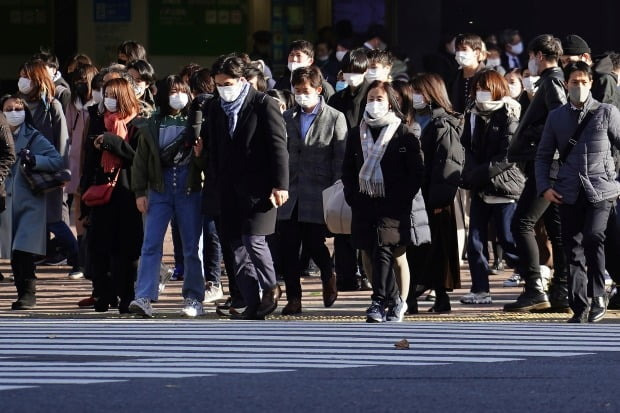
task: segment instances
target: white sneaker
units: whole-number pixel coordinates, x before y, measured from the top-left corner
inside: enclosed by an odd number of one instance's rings
[[[461,297],[460,302],[464,304],[492,304],[492,300],[489,292],[485,292],[475,293],[471,292]]]
[[[524,284],[524,280],[522,279],[518,273],[514,272],[508,279],[503,282],[503,286],[506,287],[517,287]]]
[[[543,288],[544,291],[548,291],[548,289],[552,276],[551,270],[548,266],[542,265],[540,267],[540,271]]]
[[[216,284],[212,282],[207,282],[205,292],[205,297],[203,301],[205,303],[210,303],[219,300],[223,298],[223,293],[222,289],[221,284]]]
[[[68,274],[68,278],[74,280],[83,279],[84,277],[84,276],[83,272],[79,270],[74,270],[76,271],[72,271]]]
[[[132,301],[129,305],[129,311],[130,313],[142,315],[146,317],[152,317],[153,313],[152,312],[152,307],[149,298],[144,297],[140,297]]]
[[[191,298],[185,298],[184,303],[184,307],[181,312],[186,316],[190,317],[194,317],[201,316],[205,314],[202,303],[195,299]]]

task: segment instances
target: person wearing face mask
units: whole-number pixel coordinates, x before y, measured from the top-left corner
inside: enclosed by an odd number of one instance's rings
[[[371,304],[366,311],[367,322],[401,321],[407,309],[406,301],[401,298],[392,267],[394,260],[403,259],[408,245],[412,242],[410,214],[414,197],[421,187],[424,174],[424,167],[419,141],[403,122],[404,117],[399,108],[397,94],[389,83],[376,81],[369,86],[364,117],[360,125],[351,131],[347,140],[342,175],[345,199],[352,209],[351,231],[354,246],[362,250],[367,273],[372,274],[373,291]]]
[[[501,64],[500,49],[496,46],[489,46],[486,50],[486,58],[485,67],[496,71],[503,76],[506,72],[506,71]]]
[[[144,60],[135,60],[128,62],[126,66],[128,74],[133,78],[135,94],[139,101],[141,106],[140,117],[149,118],[155,109],[154,95],[153,94],[152,87],[155,83],[156,79],[155,71],[151,64]]]
[[[569,310],[568,289],[567,279],[569,270],[563,247],[561,226],[558,206],[541,197],[536,188],[534,159],[546,120],[550,112],[566,103],[566,95],[562,70],[558,66],[559,57],[563,54],[560,40],[549,34],[543,34],[533,39],[528,46],[529,61],[528,68],[530,75],[541,77],[535,84],[538,88],[526,112],[522,114],[520,122],[508,149],[508,161],[518,163],[526,177],[526,184],[518,201],[511,226],[511,230],[517,246],[519,261],[517,271],[525,283],[525,289],[515,302],[504,305],[504,311],[526,311],[533,306],[543,305],[547,298],[551,306],[549,311],[565,312]],[[535,225],[542,217],[552,246],[554,271],[547,297],[537,290],[542,275],[539,248],[536,238]],[[533,294],[534,290],[540,293]]]
[[[500,42],[503,47],[503,52],[501,56],[501,64],[507,72],[513,69],[521,69],[527,67],[527,62],[523,53],[524,51],[524,47],[521,36],[519,31],[515,29],[505,29],[500,36]]]
[[[68,168],[68,153],[69,149],[67,124],[63,109],[59,101],[54,97],[55,87],[45,65],[42,61],[31,61],[24,64],[20,69],[20,78],[18,82],[19,96],[24,99],[32,115],[34,125],[54,146],[63,157]],[[50,247],[45,263],[57,265],[65,260],[72,268],[69,275],[73,277],[79,277],[78,248],[77,240],[69,226],[69,210],[66,195],[62,187],[46,192],[47,212],[46,217],[49,232],[54,234],[55,249]]]
[[[562,41],[562,46],[564,53],[560,58],[562,65],[566,66],[569,62],[582,61],[591,66],[593,71],[593,75],[592,96],[597,100],[603,103],[608,103],[613,105],[620,109],[620,94],[617,89],[618,81],[618,76],[613,70],[613,64],[608,52],[602,54],[593,59],[590,48],[584,39],[577,35],[572,34],[565,37]]]
[[[132,40],[128,40],[123,42],[118,46],[117,51],[117,64],[125,65],[132,61],[139,60],[148,61],[147,56],[146,50],[143,45]]]
[[[423,286],[422,290],[431,289],[435,291],[436,299],[429,312],[442,313],[451,311],[450,300],[447,293],[461,286],[460,276],[459,253],[455,201],[464,161],[464,151],[459,139],[463,131],[463,119],[452,108],[444,82],[438,74],[422,74],[412,79],[413,95],[413,104],[416,109],[416,121],[424,120],[420,138],[420,142],[424,157],[424,165],[425,173],[422,191],[431,231],[431,243],[408,249],[407,255],[414,268],[415,282],[410,284],[409,303],[412,309],[416,309],[416,284]],[[421,115],[428,116],[428,120],[421,118]]]
[[[368,63],[368,68],[365,74],[365,81],[369,84],[376,80],[386,82],[391,80],[390,75],[394,60],[393,55],[388,51],[375,49],[374,50],[367,51]]]
[[[597,322],[605,317],[607,301],[604,280],[605,266],[604,241],[610,212],[620,194],[620,184],[617,180],[616,168],[611,148],[620,149],[620,113],[615,106],[596,101],[591,94],[593,72],[586,62],[571,62],[565,66],[564,71],[570,101],[549,114],[535,158],[536,182],[537,193],[549,202],[559,206],[565,251],[570,263],[569,286],[569,300],[573,315],[567,322],[574,323]],[[560,168],[554,172],[553,164],[556,152],[560,153]],[[556,176],[554,181],[549,176]]]
[[[201,196],[201,174],[204,167],[201,156],[202,142],[194,142],[193,135],[187,128],[187,116],[190,105],[190,87],[175,75],[169,75],[160,83],[156,97],[157,111],[148,119],[148,123],[137,131],[137,147],[131,169],[131,187],[135,194],[135,204],[145,219],[144,234],[135,289],[135,299],[129,305],[128,312],[152,317],[151,301],[158,300],[158,280],[161,264],[164,236],[171,219],[175,218],[179,228],[184,258],[184,275],[182,293],[184,300],[182,313],[190,318],[204,314],[203,305],[205,286],[202,267],[198,253],[198,245],[202,227],[200,208]]]
[[[520,69],[514,69],[505,74],[505,78],[508,83],[508,85],[510,92],[510,96],[518,102],[521,106],[521,113],[524,113],[527,109],[529,105],[530,101],[530,96],[525,86],[525,79]],[[524,73],[528,70],[526,69],[523,73]],[[527,73],[529,74],[529,70]]]
[[[521,107],[510,95],[509,85],[499,73],[491,70],[484,70],[475,76],[472,87],[475,103],[466,113],[464,131],[461,137],[461,142],[465,149],[466,158],[462,178],[461,186],[471,191],[470,221],[467,244],[468,263],[472,279],[471,291],[460,299],[463,304],[491,304],[491,299],[488,275],[490,271],[489,263],[484,253],[488,240],[488,224],[492,220],[506,260],[513,267],[519,261],[510,227],[516,204],[526,179],[516,165],[506,160],[506,152],[511,139],[518,125]],[[536,308],[548,308],[550,304],[546,301]],[[536,287],[542,292],[542,284]]]
[[[65,113],[71,101],[71,91],[69,83],[63,78],[59,68],[60,67],[58,59],[55,55],[48,52],[41,52],[32,56],[31,61],[40,61],[44,63],[51,79],[55,86],[54,97],[59,100]]]
[[[300,252],[301,243],[320,270],[323,287],[323,302],[325,307],[331,307],[337,298],[336,277],[333,273],[330,254],[325,242],[327,231],[323,214],[322,192],[340,178],[344,154],[347,131],[346,120],[342,113],[327,105],[324,98],[320,96],[321,88],[321,72],[315,67],[297,68],[293,73],[292,82],[295,92],[296,107],[284,113],[288,138],[289,168],[289,199],[278,211],[278,226],[282,244],[282,258],[284,278],[286,283],[287,304],[282,311],[282,315],[292,315],[301,313]]]
[[[20,169],[20,163],[25,162],[36,170],[52,172],[64,168],[64,161],[51,142],[34,127],[32,117],[25,101],[16,95],[0,99],[0,106],[9,125],[12,138],[10,142],[3,139],[0,172],[3,182],[3,188],[6,192],[6,210],[0,214],[0,254],[3,258],[10,258],[18,298],[11,306],[12,310],[26,310],[34,308],[36,304],[36,294],[35,255],[46,255],[47,233],[46,222],[42,218],[46,213],[46,196],[33,194]],[[4,129],[4,125],[0,121],[0,128]],[[16,157],[15,149],[20,154]],[[26,148],[30,141],[30,148]]]
[[[329,99],[328,104],[344,114],[348,131],[359,125],[363,117],[365,105],[365,98],[369,84],[365,79],[365,74],[368,69],[368,63],[367,51],[361,47],[350,52],[343,60],[341,68],[343,72],[343,78],[348,87],[337,93]],[[365,275],[357,253],[351,242],[351,234],[334,234],[334,255],[335,269],[337,276],[338,291],[367,290],[373,289],[370,282]]]
[[[476,73],[486,68],[483,62],[485,56],[483,51],[484,47],[481,38],[475,34],[461,34],[455,37],[455,51],[456,49],[455,59],[460,67],[451,86],[450,100],[455,111],[459,113],[464,113],[465,109],[471,104],[471,82]]]
[[[277,102],[265,94],[255,91],[243,77],[245,62],[235,54],[220,56],[213,65],[212,70],[219,97],[210,105],[207,138],[209,142],[207,157],[209,161],[206,176],[211,177],[206,183],[213,195],[210,201],[217,205],[220,212],[221,230],[218,235],[234,250],[236,280],[247,307],[241,314],[231,316],[235,319],[254,320],[261,319],[276,310],[281,291],[277,281],[272,256],[265,237],[274,233],[278,208],[287,201],[289,181],[286,130]],[[262,288],[262,297],[258,294]]]
[[[289,53],[287,59],[287,69],[282,77],[278,79],[273,87],[275,89],[293,91],[291,80],[292,72],[297,68],[310,66],[314,64],[314,47],[311,42],[304,40],[295,40],[289,46]],[[323,79],[322,84],[322,90],[321,95],[325,97],[328,100],[335,92],[333,86]]]
[[[339,61],[334,54],[333,47],[328,40],[320,40],[315,45],[315,58],[316,66],[320,69],[324,79],[333,86],[336,87],[337,76],[339,69]]]
[[[128,305],[134,297],[134,285],[143,232],[141,216],[136,207],[135,198],[130,187],[130,170],[137,144],[137,130],[141,124],[136,117],[139,112],[140,106],[130,82],[122,77],[108,80],[104,86],[104,120],[105,132],[87,141],[92,155],[84,168],[84,194],[88,194],[89,186],[113,183],[112,196],[107,204],[88,207],[88,254],[94,289],[98,292],[94,307],[96,312],[105,312],[118,304],[119,314],[128,313]]]
[[[84,247],[83,238],[85,230],[81,217],[79,184],[82,176],[83,152],[89,121],[89,107],[95,104],[92,98],[91,83],[94,77],[98,72],[94,66],[82,64],[75,69],[71,77],[73,81],[71,103],[67,109],[66,114],[67,124],[70,142],[69,153],[69,168],[71,172],[71,179],[65,186],[65,192],[69,195],[67,204],[73,211],[76,218],[76,228],[79,253],[79,266],[81,271],[71,275],[80,278],[84,276]]]

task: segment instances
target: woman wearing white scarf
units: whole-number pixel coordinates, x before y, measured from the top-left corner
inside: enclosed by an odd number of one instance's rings
[[[411,221],[410,216],[412,201],[421,185],[424,169],[419,141],[409,131],[403,120],[393,87],[388,82],[374,81],[369,88],[364,117],[359,127],[351,130],[347,143],[342,177],[345,197],[352,209],[352,240],[354,247],[361,249],[372,262],[373,286],[372,304],[367,311],[367,322],[401,321],[406,309],[406,303],[400,299],[392,267],[394,257],[404,254],[407,245],[411,243]]]

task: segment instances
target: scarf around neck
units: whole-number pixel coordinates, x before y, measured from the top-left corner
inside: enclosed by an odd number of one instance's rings
[[[220,98],[222,108],[228,118],[229,133],[232,139],[235,130],[238,119],[238,115],[245,100],[249,92],[251,86],[249,82],[244,82],[239,95],[235,100],[231,102],[227,102]]]
[[[371,197],[385,197],[385,190],[383,176],[380,163],[387,147],[397,129],[403,121],[390,110],[386,115],[380,118],[373,119],[365,112],[360,125],[360,138],[364,161],[359,173],[359,182],[360,192],[366,194]],[[376,128],[381,127],[381,131],[379,136],[375,142],[369,128]]]

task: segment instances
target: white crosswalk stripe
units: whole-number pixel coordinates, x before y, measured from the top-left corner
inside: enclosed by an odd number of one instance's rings
[[[490,363],[516,361],[534,357],[571,357],[603,352],[620,351],[620,326],[606,325],[571,326],[564,324],[498,323],[411,323],[371,325],[363,323],[261,322],[129,320],[0,320],[0,391],[13,390],[51,384],[89,384],[119,382],[135,379],[169,379],[212,376],[222,374],[250,374],[283,373],[305,368],[336,369],[384,365],[407,366],[423,366],[456,363]],[[393,343],[404,338],[410,342],[410,350],[396,350]]]

